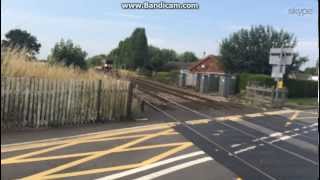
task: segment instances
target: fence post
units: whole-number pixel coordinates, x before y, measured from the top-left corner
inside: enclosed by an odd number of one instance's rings
[[[96,122],[101,122],[100,114],[101,100],[102,83],[102,82],[101,78],[99,81],[98,79],[98,83],[97,98],[97,115]]]
[[[133,91],[134,85],[132,81],[130,81],[129,84],[128,90],[128,94],[127,109],[127,115],[126,113],[127,118],[130,118],[131,116],[132,105]]]

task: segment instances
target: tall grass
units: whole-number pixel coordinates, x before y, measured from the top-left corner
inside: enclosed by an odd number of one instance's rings
[[[1,49],[1,77],[33,77],[53,79],[91,79],[89,80],[106,78],[104,75],[99,73],[92,69],[87,70],[85,71],[78,68],[72,67],[67,67],[60,65],[55,64],[53,65],[46,62],[40,62],[29,57],[27,51],[22,49],[9,48],[7,49]]]

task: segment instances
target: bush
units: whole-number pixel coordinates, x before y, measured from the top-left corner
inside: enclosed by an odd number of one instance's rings
[[[179,76],[179,71],[172,71],[168,72],[157,72],[152,78],[157,81],[164,83],[171,84],[176,84],[178,82]]]
[[[262,74],[256,74],[242,73],[238,76],[237,81],[237,91],[240,92],[241,90],[245,90],[245,89],[248,84],[248,82],[254,82],[262,86],[265,86],[270,87],[275,85],[275,82],[270,76]]]
[[[318,91],[318,83],[313,81],[302,80],[298,80],[288,79],[290,80],[285,80],[284,85],[288,90],[288,97],[290,98],[295,97],[293,98],[312,97],[317,97]],[[241,92],[241,90],[245,90],[246,86],[247,86],[248,82],[255,82],[259,85],[264,86],[271,87],[276,85],[275,81],[269,76],[268,75],[256,74],[243,73],[238,76],[237,81],[237,88],[238,92]]]
[[[317,97],[318,93],[318,82],[313,81],[301,80],[297,80],[289,79],[285,81],[285,87],[287,87],[288,91],[288,97],[290,98],[295,97],[293,98],[310,97]]]

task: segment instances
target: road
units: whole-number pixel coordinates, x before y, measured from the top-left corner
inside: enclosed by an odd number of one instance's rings
[[[102,125],[94,131],[87,131],[82,128],[66,131],[60,130],[64,136],[54,135],[54,131],[44,131],[18,132],[10,134],[7,138],[6,145],[1,145],[1,161],[2,179],[146,179],[240,179],[315,179],[319,178],[318,163],[318,111],[279,110],[233,115],[220,116],[212,118],[209,110],[193,110],[178,108],[168,104],[162,109],[166,114],[147,108],[143,118],[138,119],[136,127],[124,128],[119,126],[115,128],[107,128],[107,125]],[[170,119],[171,115],[175,120]],[[153,123],[149,123],[153,119]]]

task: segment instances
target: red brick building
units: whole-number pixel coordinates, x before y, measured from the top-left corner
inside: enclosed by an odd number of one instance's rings
[[[219,74],[224,74],[224,69],[223,65],[220,61],[218,56],[210,55],[200,60],[194,64],[189,67],[189,72],[192,73],[202,73]]]

